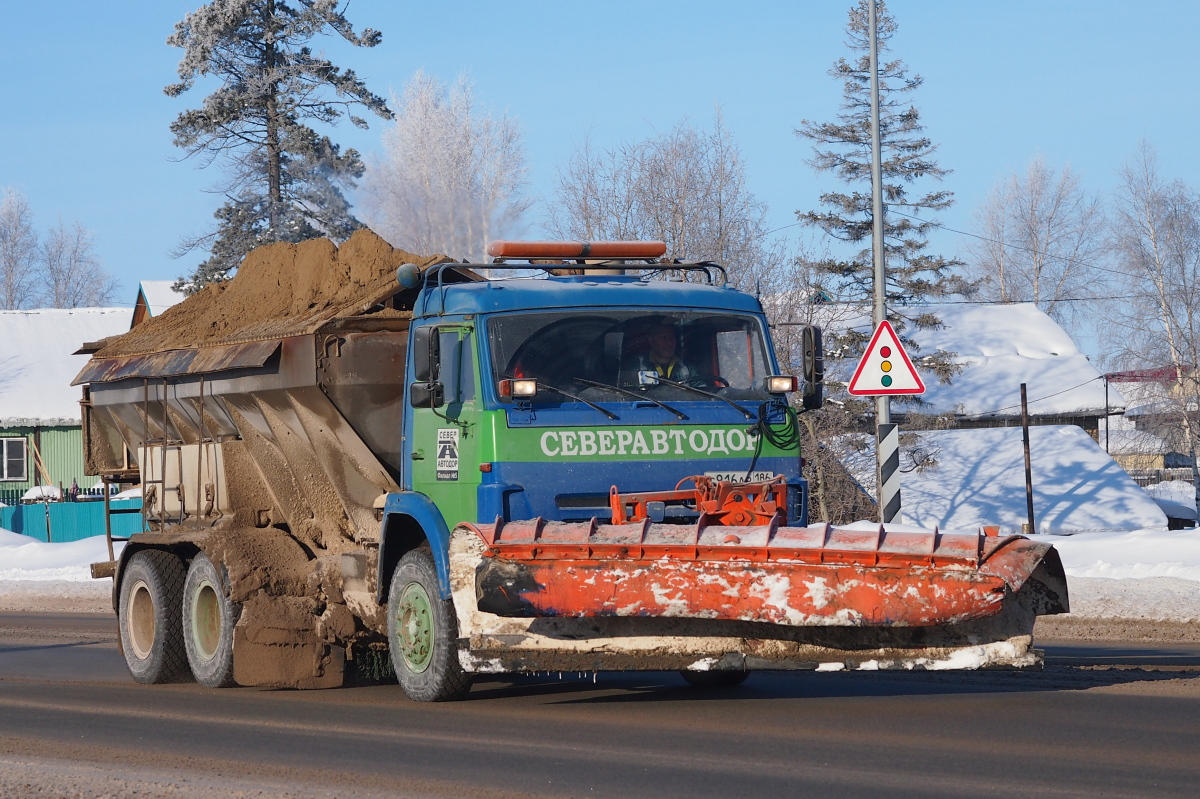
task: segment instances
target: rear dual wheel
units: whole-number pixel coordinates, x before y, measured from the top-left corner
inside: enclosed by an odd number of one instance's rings
[[[208,557],[201,553],[192,560],[183,590],[182,611],[182,629],[188,663],[197,682],[207,687],[220,688],[236,685],[233,675],[233,630],[240,613],[240,606],[230,600],[225,582],[215,566]]]
[[[185,681],[192,677],[207,687],[225,687],[233,685],[233,630],[240,608],[229,600],[224,583],[212,562],[202,554],[197,555],[186,571],[181,559],[172,553],[159,550],[142,550],[131,556],[122,573],[118,607],[119,629],[122,647],[130,671],[136,682],[147,684]]]
[[[118,604],[119,635],[128,667],[135,681],[145,684],[185,681],[189,676],[186,652],[180,623],[181,603],[186,575],[182,561],[172,553],[158,550],[142,550],[131,556],[123,571]]]

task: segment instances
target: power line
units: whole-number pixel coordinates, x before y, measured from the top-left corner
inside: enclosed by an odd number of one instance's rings
[[[1107,272],[1136,280],[1138,276],[1122,271],[1099,266],[1095,264],[1086,264],[1076,259],[1064,257],[1018,245],[1009,243],[972,233],[948,227],[934,220],[923,220],[919,217],[896,210],[889,205],[888,210],[901,216],[918,221],[926,221],[934,227],[944,230],[1002,246],[1006,248],[1019,250],[1055,260],[1064,261],[1069,264],[1087,265],[1094,269]]]
[[[1063,394],[1104,378],[1104,375],[1097,375],[1097,376],[1074,386],[1034,399],[1028,401],[1028,405]],[[1003,411],[1019,408],[1021,404],[1019,404],[1004,407],[991,411],[975,415],[978,416],[990,416],[995,415]]]

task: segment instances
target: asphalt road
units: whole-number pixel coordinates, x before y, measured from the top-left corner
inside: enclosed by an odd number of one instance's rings
[[[140,686],[131,682],[115,646],[115,622],[107,617],[0,613],[0,795],[7,796],[311,797],[317,796],[822,796],[1039,796],[1200,796],[1200,645],[1045,643],[1048,666],[1043,672],[755,674],[740,688],[721,691],[692,690],[674,673],[526,678],[480,681],[466,701],[434,706],[409,702],[394,684],[325,691],[209,690],[194,685]]]

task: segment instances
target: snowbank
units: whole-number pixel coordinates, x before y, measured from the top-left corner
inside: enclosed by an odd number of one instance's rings
[[[1144,487],[1145,492],[1154,499],[1168,516],[1181,519],[1190,519],[1194,520],[1198,518],[1195,497],[1195,490],[1191,483],[1183,481],[1168,481]]]
[[[91,582],[90,563],[108,560],[107,546],[104,536],[96,536],[66,543],[46,543],[30,537],[0,529],[0,581],[34,581]],[[113,547],[118,554],[124,542],[116,542]]]
[[[1059,553],[1069,577],[1118,579],[1170,577],[1200,582],[1200,530],[1136,530],[1122,533],[1098,533],[1068,536],[1043,535],[1031,536],[1036,540],[1054,545]],[[1200,583],[1192,588],[1200,595]]]
[[[901,444],[903,520],[917,526],[976,530],[983,525],[998,525],[1004,533],[1019,533],[1027,519],[1022,431],[1019,427],[933,431],[913,434],[916,443]],[[1035,516],[1040,532],[1066,533],[1167,528],[1167,517],[1160,508],[1080,427],[1068,426],[1036,426],[1030,429]],[[842,461],[868,494],[874,495],[875,471],[874,441],[867,440],[861,449],[848,453]],[[937,466],[919,468],[923,456],[932,456]]]

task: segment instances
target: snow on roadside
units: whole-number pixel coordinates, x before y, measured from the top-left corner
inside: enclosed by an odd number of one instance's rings
[[[1200,529],[1171,531],[1143,529],[1126,532],[1087,533],[1068,536],[1046,535],[1031,536],[1034,540],[1054,545],[1059,553],[1069,577],[1122,579],[1161,577],[1180,578],[1191,581],[1200,581]]]
[[[0,529],[0,581],[46,581],[91,582],[90,563],[108,560],[107,546],[104,537],[96,536],[72,542],[60,543],[48,543],[23,535]],[[115,550],[118,554],[123,543],[114,543]]]

